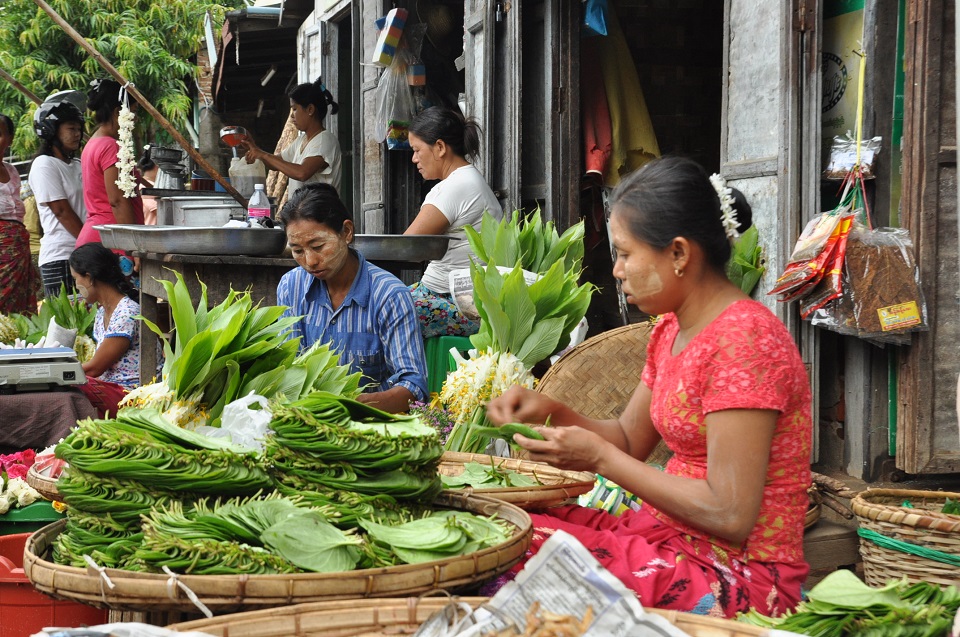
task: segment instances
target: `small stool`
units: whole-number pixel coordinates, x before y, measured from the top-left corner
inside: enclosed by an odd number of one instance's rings
[[[469,337],[459,336],[438,336],[425,339],[425,353],[427,364],[427,372],[428,394],[439,393],[448,373],[456,368],[456,361],[450,353],[451,348],[455,348],[463,354],[473,348]]]

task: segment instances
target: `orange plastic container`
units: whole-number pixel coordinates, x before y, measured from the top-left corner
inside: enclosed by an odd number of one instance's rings
[[[23,571],[23,556],[25,544],[31,533],[0,536],[0,637],[28,637],[46,627],[80,627],[107,623],[107,611],[71,601],[56,600],[35,590]]]

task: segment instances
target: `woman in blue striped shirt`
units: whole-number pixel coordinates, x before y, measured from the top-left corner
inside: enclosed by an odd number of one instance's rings
[[[354,237],[353,221],[334,188],[328,184],[314,183],[303,187],[293,195],[280,214],[292,254],[299,266],[282,277],[277,290],[278,305],[288,306],[287,315],[301,317],[293,327],[294,336],[300,337],[302,350],[318,341],[330,343],[340,354],[340,362],[363,374],[367,389],[358,399],[390,412],[406,412],[411,400],[423,401],[427,397],[426,364],[420,327],[409,291],[397,277],[370,263],[349,245]]]

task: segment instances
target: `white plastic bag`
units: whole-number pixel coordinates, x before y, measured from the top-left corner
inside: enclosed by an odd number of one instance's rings
[[[260,452],[264,449],[263,440],[270,431],[269,426],[272,416],[269,410],[267,399],[251,391],[248,395],[225,405],[221,417],[221,424],[220,428],[204,426],[197,427],[197,432],[212,438],[226,438],[236,445]],[[253,408],[256,404],[260,409]]]
[[[414,115],[415,103],[410,87],[406,81],[407,68],[411,60],[408,52],[400,49],[394,57],[393,61],[380,77],[376,92],[376,116],[374,129],[377,142],[386,141],[389,149],[409,149],[408,134],[408,127]]]

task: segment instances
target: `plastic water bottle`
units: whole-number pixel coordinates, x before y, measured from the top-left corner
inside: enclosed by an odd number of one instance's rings
[[[247,216],[248,221],[253,222],[258,222],[264,218],[269,219],[271,215],[271,206],[264,189],[264,185],[259,183],[255,185],[253,195],[248,199]]]

